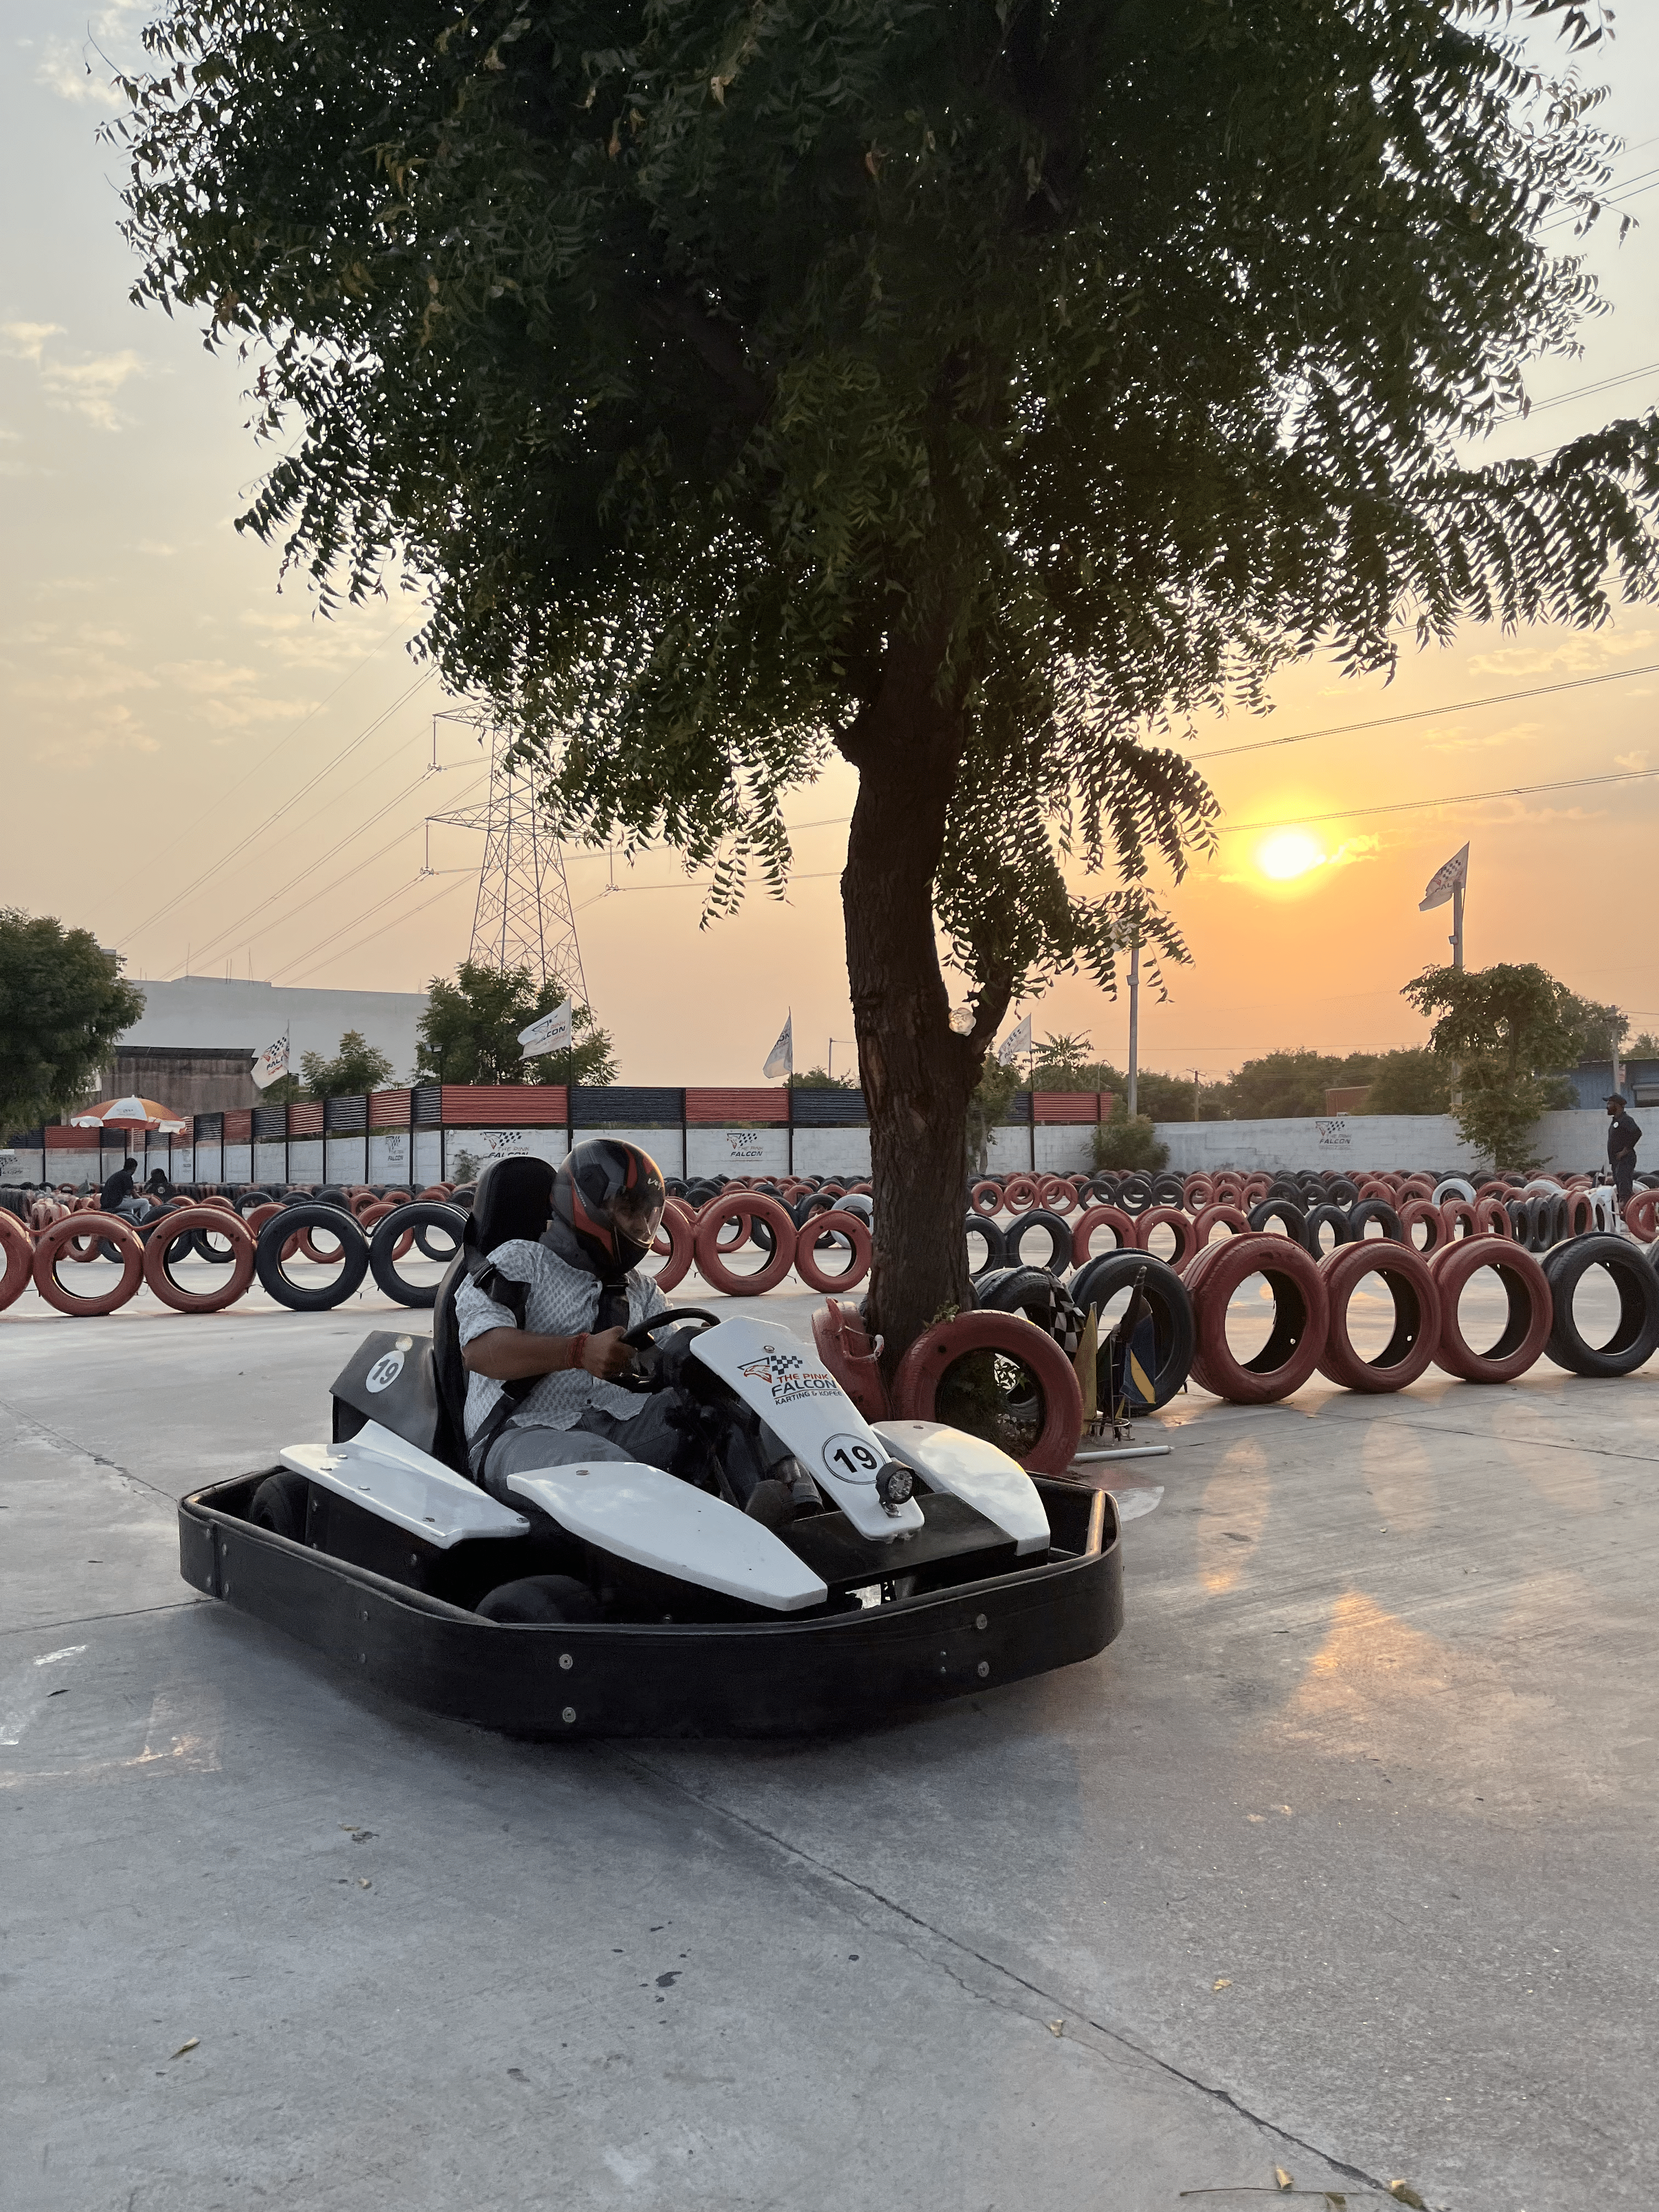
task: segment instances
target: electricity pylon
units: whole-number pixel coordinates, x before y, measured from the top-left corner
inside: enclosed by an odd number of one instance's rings
[[[581,1006],[588,1003],[584,971],[561,842],[542,817],[530,778],[507,767],[512,737],[490,728],[490,781],[488,799],[480,804],[430,816],[428,821],[485,830],[469,961],[504,972],[525,967],[538,984],[555,980]],[[468,720],[483,736],[483,727],[473,715],[444,717]]]

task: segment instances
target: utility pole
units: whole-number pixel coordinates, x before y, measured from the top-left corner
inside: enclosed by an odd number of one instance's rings
[[[1201,1088],[1201,1077],[1200,1069],[1194,1068],[1194,1123],[1198,1122],[1200,1117]]]
[[[1139,975],[1138,930],[1132,943],[1128,986],[1129,1001],[1127,1059],[1127,1115],[1131,1121],[1138,1114],[1138,1006]]]

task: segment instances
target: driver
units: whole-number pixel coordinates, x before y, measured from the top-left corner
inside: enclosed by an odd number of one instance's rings
[[[505,1486],[507,1476],[557,1465],[632,1461],[679,1473],[698,1423],[698,1410],[682,1390],[666,1388],[642,1399],[611,1380],[631,1368],[635,1352],[623,1341],[625,1332],[670,1309],[654,1285],[638,1272],[660,1222],[665,1196],[660,1170],[647,1152],[623,1140],[601,1137],[575,1145],[553,1178],[550,1220],[538,1242],[509,1238],[489,1254],[491,1269],[509,1285],[526,1285],[520,1327],[513,1310],[471,1278],[460,1284],[454,1300],[457,1329],[468,1378],[465,1417],[470,1473],[492,1494],[520,1508]],[[750,1453],[727,1451],[725,1466],[740,1504],[749,1504],[764,1471]]]

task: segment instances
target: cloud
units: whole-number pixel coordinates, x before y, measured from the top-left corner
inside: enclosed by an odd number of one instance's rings
[[[1486,735],[1464,735],[1458,725],[1442,729],[1431,725],[1423,740],[1432,750],[1450,752],[1484,750],[1534,738],[1542,733],[1542,725],[1533,720],[1507,725]]]
[[[47,355],[48,340],[67,334],[60,325],[16,322],[0,325],[0,347],[11,357],[32,362],[39,371],[42,390],[48,404],[59,411],[76,413],[101,430],[116,431],[127,419],[114,408],[114,397],[131,378],[146,374],[146,365],[138,353],[128,349],[74,363]]]
[[[39,324],[26,322],[12,322],[0,325],[0,349],[10,357],[40,363],[46,342],[54,336],[67,335],[63,326],[53,324]]]
[[[306,702],[248,694],[262,679],[254,669],[216,659],[161,663],[156,672],[179,690],[200,700],[200,717],[213,727],[222,731],[240,728],[251,723],[292,718],[306,712]]]
[[[95,63],[91,49],[67,40],[55,40],[50,42],[35,72],[35,81],[60,98],[74,102],[114,106],[120,104],[121,94],[101,63]]]
[[[1517,645],[1474,656],[1469,664],[1471,674],[1510,678],[1558,672],[1597,672],[1604,664],[1646,649],[1653,644],[1656,633],[1643,631],[1571,633],[1550,644]]]
[[[1649,753],[1642,749],[1613,757],[1615,766],[1623,769],[1638,772],[1644,770],[1649,767]]]
[[[173,556],[176,549],[171,545],[148,538],[138,540],[135,550],[142,555],[160,558],[169,558]]]

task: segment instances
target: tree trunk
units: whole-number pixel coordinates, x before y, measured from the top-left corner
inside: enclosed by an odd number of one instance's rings
[[[981,1005],[974,1036],[954,1033],[937,946],[932,891],[965,736],[960,709],[935,697],[936,656],[900,640],[890,646],[880,689],[839,743],[860,776],[842,884],[848,971],[862,1083],[869,1112],[875,1249],[870,1289],[871,1328],[884,1336],[884,1367],[890,1375],[905,1348],[944,1309],[967,1304],[969,1281],[963,1232],[966,1113],[981,1068],[987,1023],[993,1032],[1006,1004]]]

